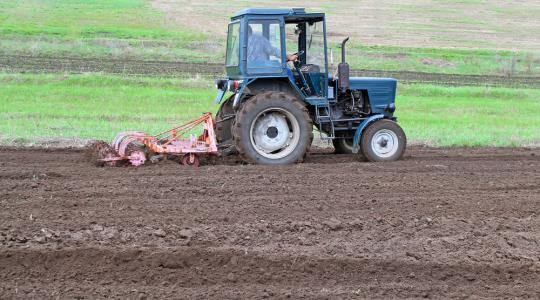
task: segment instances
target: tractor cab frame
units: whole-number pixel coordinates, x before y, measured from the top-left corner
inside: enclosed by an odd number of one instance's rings
[[[241,80],[242,86],[247,86],[257,80],[262,79],[279,79],[288,83],[297,95],[305,101],[314,105],[333,97],[333,91],[328,92],[328,65],[325,16],[323,13],[306,13],[304,9],[297,8],[289,9],[259,9],[249,8],[236,13],[232,18],[228,28],[228,33],[226,53],[226,73],[229,80]],[[279,51],[279,56],[269,55],[264,60],[264,57],[251,55],[250,50],[250,44],[261,40],[261,37],[268,41],[272,47]],[[297,62],[287,62],[288,54],[297,53],[299,58]]]

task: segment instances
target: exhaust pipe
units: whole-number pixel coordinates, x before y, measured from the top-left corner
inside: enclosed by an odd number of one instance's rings
[[[350,88],[350,81],[349,83],[350,73],[349,66],[346,62],[345,49],[345,45],[348,40],[349,40],[349,36],[343,40],[342,45],[342,60],[340,64],[338,66],[338,79],[339,89],[343,92],[344,92]]]

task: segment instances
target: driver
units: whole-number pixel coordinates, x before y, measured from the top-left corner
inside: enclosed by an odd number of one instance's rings
[[[263,36],[259,34],[254,34],[251,26],[248,26],[248,56],[247,54],[248,61],[266,61],[270,60],[270,56],[274,56],[280,58],[281,54],[280,49],[272,46],[268,39]],[[287,54],[287,61],[294,61],[298,60],[298,56],[295,52],[295,54]]]

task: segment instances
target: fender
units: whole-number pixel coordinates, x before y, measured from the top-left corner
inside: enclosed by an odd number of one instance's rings
[[[275,91],[291,93],[296,95],[300,100],[305,101],[305,97],[295,84],[292,83],[288,77],[268,77],[264,78],[252,78],[245,81],[235,93],[236,93],[233,103],[233,106],[236,110],[240,104],[242,97],[246,91],[251,94],[256,94],[261,93],[267,91]]]
[[[248,79],[247,82],[243,80],[216,80],[216,85],[218,92],[214,100],[215,103],[218,104],[220,103],[225,93],[229,91],[235,94],[234,104],[236,108],[238,102],[240,97],[243,93],[245,88],[252,82],[256,79]]]
[[[240,99],[243,94],[245,89],[248,85],[254,81],[254,79],[248,79],[246,83],[241,85],[239,89],[239,90],[236,91],[236,94],[233,101],[233,109],[237,110],[239,103],[240,105]]]
[[[358,153],[359,149],[359,143],[361,135],[364,130],[369,124],[373,122],[384,118],[384,114],[377,114],[369,117],[362,121],[356,130],[354,135],[352,152],[354,153]]]

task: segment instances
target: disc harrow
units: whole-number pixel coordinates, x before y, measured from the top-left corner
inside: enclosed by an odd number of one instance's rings
[[[128,131],[120,132],[112,141],[110,145],[103,141],[97,141],[92,144],[93,149],[97,157],[98,165],[109,166],[115,166],[128,163],[134,166],[142,166],[147,160],[155,161],[168,156],[179,156],[182,163],[189,166],[198,167],[200,163],[199,155],[217,155],[218,151],[216,139],[214,122],[211,113],[204,113],[201,117],[157,134],[151,135],[141,131]],[[203,130],[202,134],[198,136],[191,133],[193,129],[202,124]]]

